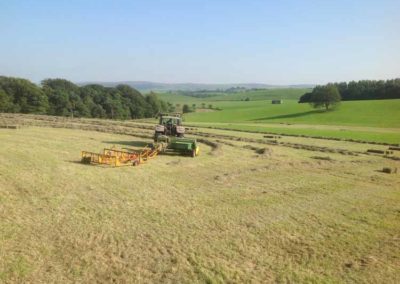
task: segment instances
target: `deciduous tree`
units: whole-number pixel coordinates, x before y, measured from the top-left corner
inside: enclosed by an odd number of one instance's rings
[[[332,84],[327,84],[329,85],[316,87],[313,91],[311,97],[311,104],[312,104],[314,108],[319,108],[324,107],[326,111],[327,110],[334,107],[341,101],[341,97],[338,90],[336,86]]]

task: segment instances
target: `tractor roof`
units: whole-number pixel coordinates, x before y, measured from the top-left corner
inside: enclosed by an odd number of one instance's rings
[[[160,117],[175,118],[180,118],[182,115],[182,113],[175,112],[177,113],[159,113],[158,116]]]
[[[167,118],[181,119],[181,117],[177,116],[162,116],[162,118],[166,118],[169,119]]]

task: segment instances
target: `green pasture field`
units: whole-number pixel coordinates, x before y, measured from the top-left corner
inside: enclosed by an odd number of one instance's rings
[[[201,104],[205,102],[207,109],[209,104],[212,104],[213,108],[220,108],[220,111],[190,113],[185,115],[187,121],[194,122],[226,122],[230,123],[235,122],[257,122],[280,123],[291,123],[341,125],[367,126],[378,127],[400,127],[400,99],[388,100],[343,101],[334,111],[315,110],[307,103],[299,104],[296,100],[283,98],[291,96],[290,94],[276,96],[283,99],[283,104],[272,104],[271,100],[249,101],[236,101],[227,99],[238,95],[234,94],[226,95],[225,101],[212,101],[210,97],[202,99],[170,93],[159,94],[162,99],[173,103],[177,102],[181,104],[186,103],[190,105],[194,104],[201,109]],[[278,91],[283,93],[288,91],[284,89]]]
[[[169,102],[173,104],[187,104],[190,106],[193,104],[197,104],[200,106],[202,102],[206,102],[202,99],[188,96],[185,96],[180,94],[164,92],[160,92],[162,93],[157,93],[157,96],[161,99],[167,102]]]
[[[216,95],[218,96],[208,98],[211,101],[222,101],[220,100],[228,101],[232,101],[236,100],[240,101],[249,98],[251,101],[279,99],[283,99],[298,100],[300,96],[307,92],[311,92],[311,89],[295,88],[285,88],[279,89],[271,89],[253,90],[249,90],[245,92],[234,93],[230,94],[220,93]]]
[[[400,100],[349,101],[341,103],[339,107],[333,111],[314,110],[307,104],[299,104],[295,101],[284,100],[282,105],[274,105],[269,101],[229,102],[221,102],[213,104],[221,109],[221,111],[189,113],[185,115],[186,124],[193,125],[259,132],[266,132],[293,135],[302,135],[349,139],[396,144],[400,143]]]
[[[218,101],[240,101],[244,100],[248,98],[252,101],[268,100],[279,99],[284,99],[297,100],[304,94],[311,91],[311,89],[295,88],[283,88],[281,89],[271,89],[253,90],[249,90],[242,92],[233,93],[215,92],[212,91],[204,93],[209,97],[200,98],[177,94],[175,93],[163,93],[159,94],[162,98],[168,101],[173,102],[183,103],[198,102],[206,102],[210,103]]]
[[[258,123],[259,124],[235,123],[188,123],[188,125],[198,127],[210,127],[220,129],[227,129],[252,132],[266,133],[288,135],[301,136],[301,135],[313,137],[336,138],[346,140],[354,140],[372,142],[396,144],[400,144],[400,129],[395,128],[393,129],[389,129],[375,128],[370,127],[365,129],[358,127],[357,128],[347,127],[331,128],[324,125],[317,125],[317,128],[312,125],[304,125],[294,126],[266,124]]]
[[[190,113],[185,116],[188,122],[224,122],[228,123],[243,122],[253,122],[282,123],[306,124],[344,125],[376,127],[400,127],[400,99],[398,100],[380,100],[358,101],[348,101],[342,102],[336,110],[332,111],[316,110],[311,108],[309,104],[298,104],[297,101],[289,100],[284,100],[282,104],[271,104],[271,101],[225,102],[215,103],[215,107],[221,107],[221,111],[202,113]]]
[[[266,100],[279,99],[283,99],[298,100],[300,96],[307,92],[311,91],[311,89],[303,88],[279,88],[275,89],[250,90],[243,92],[233,93],[215,92],[211,91],[206,93],[209,97],[200,98],[177,94],[173,92],[169,93],[159,93],[158,96],[162,99],[169,102],[173,103],[188,104],[190,105],[194,103],[201,107],[201,103],[214,103],[220,101],[239,101],[244,100],[248,98],[252,101]]]
[[[185,114],[186,124],[225,128],[237,130],[257,131],[286,134],[318,136],[326,137],[350,139],[397,144],[400,143],[400,100],[376,100],[354,101],[343,101],[334,111],[315,110],[308,104],[300,104],[295,100],[284,100],[282,104],[272,104],[270,100],[254,101],[219,101],[215,102],[207,101],[205,105],[212,104],[214,108],[222,109],[205,112],[201,111]],[[191,100],[190,104],[195,103],[198,107],[202,105],[200,99]],[[334,129],[330,126],[338,126]]]

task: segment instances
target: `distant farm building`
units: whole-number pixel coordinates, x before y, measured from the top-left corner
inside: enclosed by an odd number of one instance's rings
[[[284,102],[281,100],[272,100],[272,104],[281,104]]]

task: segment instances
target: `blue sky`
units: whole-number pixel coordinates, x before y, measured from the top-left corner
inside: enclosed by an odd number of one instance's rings
[[[325,1],[187,0],[158,1],[88,0],[52,0],[20,1],[0,0],[0,74],[27,78],[37,82],[45,78],[61,77],[74,81],[108,81],[141,80],[164,82],[227,83],[237,83],[254,82],[276,84],[320,83],[366,79],[386,79],[400,77],[400,1]]]

